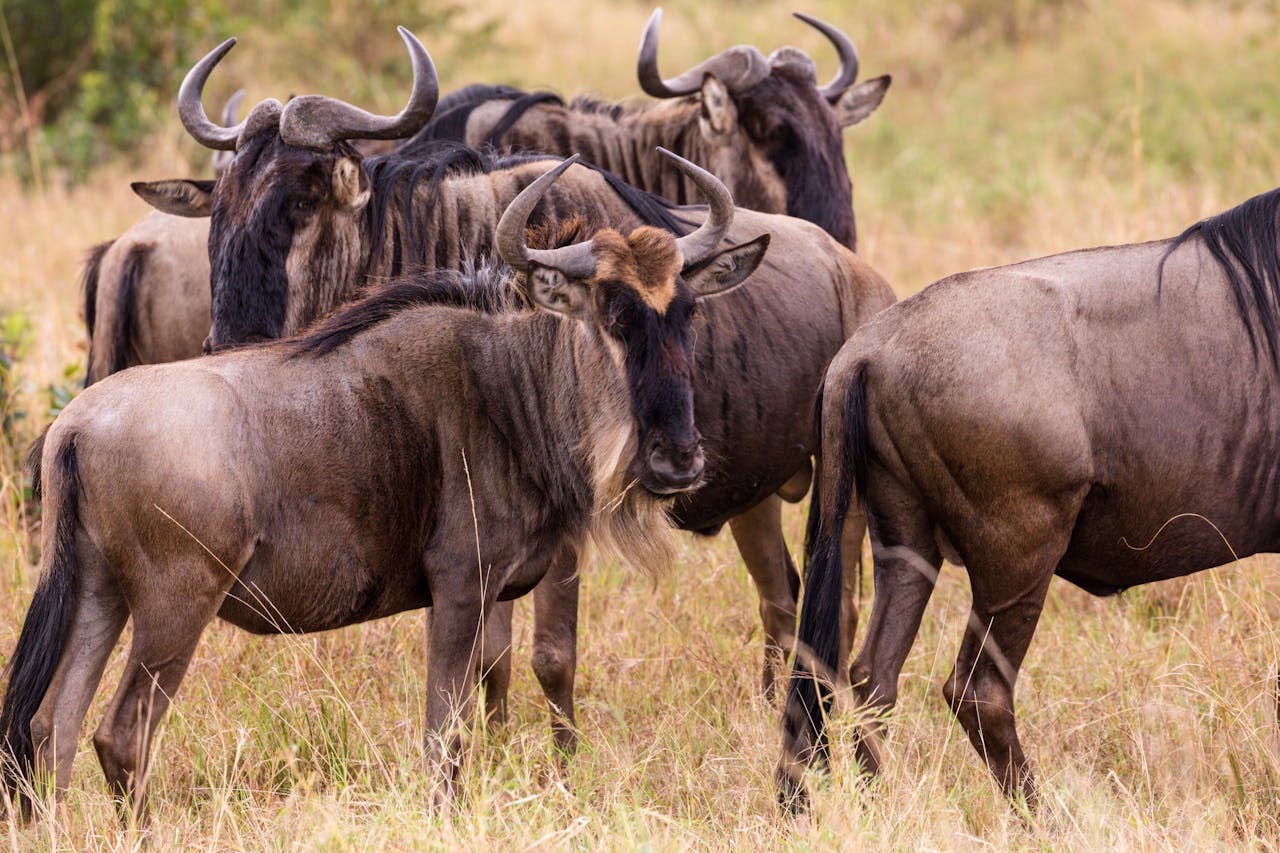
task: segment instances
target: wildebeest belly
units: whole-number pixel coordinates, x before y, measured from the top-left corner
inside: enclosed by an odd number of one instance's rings
[[[310,546],[293,542],[294,547],[273,542],[261,542],[219,609],[219,617],[253,633],[297,633],[328,630],[391,615],[402,611],[430,606],[431,597],[420,559],[411,552],[397,553],[391,548],[362,548],[348,541],[345,547],[323,548],[325,536],[318,532]]]
[[[1216,500],[1207,486],[1202,500],[1163,500],[1154,490],[1112,491],[1096,486],[1088,494],[1077,518],[1068,549],[1055,573],[1094,594],[1110,594],[1132,586],[1185,575],[1219,566],[1253,554],[1278,549],[1275,524],[1238,503]]]

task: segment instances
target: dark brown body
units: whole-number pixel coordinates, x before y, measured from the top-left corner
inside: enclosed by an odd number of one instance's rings
[[[847,344],[828,372],[824,391],[821,487],[810,522],[814,545],[800,641],[816,658],[818,672],[834,665],[836,628],[830,595],[839,587],[840,545],[830,534],[856,498],[866,503],[875,557],[876,598],[868,635],[850,674],[861,700],[883,710],[895,702],[898,676],[917,629],[944,554],[964,564],[973,588],[973,608],[955,669],[942,688],[949,704],[1006,792],[1035,800],[1034,782],[1014,724],[1013,687],[1054,574],[1097,594],[1207,569],[1250,554],[1280,549],[1280,381],[1267,341],[1275,329],[1276,285],[1280,283],[1276,214],[1280,198],[1274,191],[1198,225],[1175,241],[1086,250],[947,278],[876,318]],[[822,701],[804,664],[792,684],[782,778],[790,794],[798,782],[791,761],[825,749],[819,711]],[[883,759],[872,731],[857,739],[862,766],[874,771]],[[1260,293],[1269,307],[1239,310]],[[1233,257],[1232,246],[1249,246],[1249,262]]]

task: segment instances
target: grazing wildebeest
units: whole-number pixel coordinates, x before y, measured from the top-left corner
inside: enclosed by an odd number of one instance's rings
[[[812,760],[826,753],[824,719],[831,695],[824,679],[835,665],[841,542],[833,535],[857,500],[867,507],[874,557],[875,598],[866,639],[849,673],[859,700],[874,710],[889,710],[943,556],[967,567],[974,602],[955,668],[942,686],[945,698],[1006,794],[1035,802],[1034,780],[1015,728],[1013,688],[1054,574],[1096,595],[1204,570],[1250,554],[1280,551],[1280,435],[1280,384],[1276,358],[1280,311],[1280,189],[1194,225],[1172,240],[1086,250],[951,276],[880,315],[853,337],[828,369],[822,402],[820,472],[809,522],[811,545],[799,644],[803,650],[790,688],[779,779],[785,797],[804,797],[795,758]],[[874,773],[882,763],[874,726],[855,741],[861,767]]]
[[[841,131],[865,119],[879,106],[891,81],[887,75],[855,85],[860,60],[851,38],[832,25],[797,12],[797,17],[821,31],[836,46],[841,68],[828,85],[818,86],[814,61],[801,50],[787,46],[766,57],[753,46],[735,46],[666,81],[656,68],[661,9],[655,10],[647,25],[640,48],[638,75],[642,89],[662,103],[607,102],[581,97],[567,103],[549,91],[528,93],[506,86],[474,86],[460,94],[456,106],[442,107],[418,138],[454,138],[475,146],[488,145],[566,155],[576,153],[633,185],[682,204],[694,196],[695,188],[685,177],[665,168],[653,152],[660,145],[705,166],[728,185],[738,206],[811,220],[850,248],[857,248],[850,178],[844,155]]]
[[[455,266],[466,254],[481,255],[491,246],[499,208],[548,163],[531,155],[497,163],[455,143],[445,143],[445,155],[426,161],[415,144],[383,158],[360,158],[341,137],[368,133],[369,116],[342,102],[326,98],[295,99],[282,110],[273,100],[258,105],[240,128],[223,129],[204,118],[199,93],[213,67],[231,47],[228,41],[195,66],[184,82],[180,99],[188,132],[208,147],[237,150],[233,162],[211,194],[180,180],[153,185],[156,204],[211,212],[213,310],[210,343],[214,347],[288,334],[353,297],[366,282],[417,266]],[[809,454],[818,446],[813,405],[824,368],[854,328],[895,299],[887,283],[856,256],[812,223],[739,209],[729,240],[739,242],[769,232],[773,246],[752,288],[727,295],[701,309],[708,322],[696,346],[699,421],[710,459],[703,486],[672,510],[681,528],[710,532],[728,523],[758,590],[766,643],[765,685],[768,690],[794,634],[799,579],[782,538],[779,491],[792,500],[802,497],[809,481]],[[585,211],[620,229],[648,223],[673,229],[706,216],[700,208],[671,208],[655,196],[628,187],[606,172],[571,169],[534,214],[539,224],[554,223],[562,213]],[[558,582],[538,588],[535,610],[555,614],[553,627],[535,630],[534,669],[557,710],[571,720],[577,568],[566,560]],[[411,102],[429,99],[434,72],[424,48],[405,33],[418,74]],[[510,667],[505,657],[485,664],[493,679],[486,697],[499,697]],[[300,102],[311,104],[308,115],[290,111]],[[397,132],[412,133],[408,122],[383,119],[397,123]],[[558,729],[567,745],[570,730]],[[420,117],[428,107],[409,110]]]
[[[88,339],[86,386],[131,365],[159,363],[197,356],[209,324],[208,218],[182,218],[155,210],[116,239],[91,248],[83,274],[84,316]],[[244,90],[237,90],[224,106],[223,124],[235,125],[237,108],[244,96]],[[212,158],[215,179],[231,161],[227,152],[215,151]]]
[[[151,737],[180,684],[204,627],[217,615],[255,634],[327,630],[429,605],[426,705],[427,751],[447,788],[456,769],[460,725],[474,689],[481,626],[496,603],[532,590],[560,554],[595,540],[648,569],[669,558],[663,502],[699,482],[703,461],[691,403],[692,318],[699,299],[736,286],[753,272],[767,248],[768,236],[722,250],[719,245],[734,212],[728,192],[704,171],[697,177],[711,198],[711,213],[695,233],[679,238],[662,229],[598,230],[589,241],[542,251],[525,246],[524,228],[543,191],[573,162],[568,160],[533,183],[503,214],[496,243],[504,260],[527,273],[526,296],[541,312],[515,305],[502,273],[445,271],[386,285],[301,338],[180,363],[141,367],[97,382],[67,406],[44,437],[34,480],[43,488],[43,572],[13,655],[0,721],[9,791],[53,774],[56,791],[67,786],[81,723],[121,629],[132,617],[134,638],[122,680],[93,742],[110,787],[141,809]]]

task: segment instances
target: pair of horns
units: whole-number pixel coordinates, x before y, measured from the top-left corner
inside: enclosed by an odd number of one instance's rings
[[[705,75],[712,74],[734,92],[745,91],[765,79],[771,71],[772,63],[755,47],[743,45],[732,47],[703,62],[675,78],[663,79],[657,67],[658,33],[662,15],[662,9],[657,7],[651,16],[643,34],[638,59],[637,72],[641,88],[649,95],[659,98],[671,98],[690,94],[700,89]],[[817,88],[828,102],[835,102],[856,80],[859,67],[858,53],[851,39],[835,26],[798,11],[794,16],[820,31],[834,46],[839,56],[840,68],[834,78],[825,86]]]
[[[495,237],[495,246],[501,258],[516,271],[525,272],[531,263],[559,270],[568,278],[587,278],[594,274],[596,264],[591,240],[555,249],[537,250],[528,247],[524,236],[530,215],[542,197],[563,172],[580,159],[576,154],[539,177],[519,194],[508,206],[500,219]],[[698,264],[712,254],[732,223],[734,214],[733,200],[727,188],[715,176],[687,160],[659,146],[658,151],[689,177],[708,199],[709,211],[706,220],[693,232],[676,240],[685,268]]]
[[[412,136],[430,120],[439,96],[438,77],[430,56],[417,38],[404,27],[398,27],[399,32],[409,51],[413,72],[413,84],[408,103],[395,117],[374,115],[337,99],[315,95],[307,95],[291,99],[280,114],[279,125],[280,136],[288,144],[315,150],[325,150],[342,139],[398,139]],[[204,57],[188,72],[179,89],[178,102],[179,115],[185,128],[199,142],[209,149],[231,151],[237,148],[248,119],[232,126],[217,125],[207,117],[202,104],[203,88],[212,70],[237,42],[231,37]]]

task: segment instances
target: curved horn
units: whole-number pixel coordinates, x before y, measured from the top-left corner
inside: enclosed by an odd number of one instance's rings
[[[178,93],[178,110],[183,126],[195,140],[209,149],[229,151],[235,150],[244,124],[240,123],[230,127],[222,127],[211,121],[205,113],[201,99],[204,86],[212,69],[236,43],[236,38],[229,38],[199,61],[185,76]]]
[[[566,170],[579,160],[580,155],[575,154],[539,177],[516,196],[507,207],[499,221],[494,240],[498,254],[511,268],[519,272],[526,272],[531,262],[559,270],[568,278],[586,278],[595,272],[595,261],[590,240],[555,249],[540,250],[530,249],[525,240],[525,232],[530,215],[551,184]]]
[[[224,126],[230,126],[236,123],[238,109],[246,94],[245,89],[238,89],[227,101],[222,112],[221,121]],[[212,156],[212,166],[216,177],[228,169],[234,157],[234,152],[222,150],[215,150]]]
[[[735,208],[731,194],[725,185],[709,172],[660,146],[657,150],[689,177],[707,198],[709,206],[708,216],[701,226],[691,234],[678,238],[676,242],[683,258],[683,267],[688,268],[701,262],[712,254],[733,222]]]
[[[819,19],[796,11],[794,16],[823,33],[834,46],[838,54],[840,62],[839,71],[827,85],[819,87],[819,92],[830,102],[834,103],[856,80],[859,68],[859,59],[857,50],[851,39],[836,27]]]
[[[242,88],[235,91],[226,102],[221,118],[223,126],[231,126],[237,122],[237,114],[240,106],[246,95],[246,91]]]
[[[348,139],[399,139],[411,136],[427,124],[433,114],[439,93],[439,83],[435,67],[428,53],[419,40],[405,27],[397,28],[409,52],[413,70],[413,87],[407,104],[398,115],[388,117],[375,115],[336,99],[324,96],[308,95],[295,98],[287,103],[281,116],[280,137],[289,145],[316,150],[326,150],[335,142]]]
[[[769,63],[757,48],[743,45],[732,47],[708,59],[677,77],[667,80],[662,78],[657,66],[658,32],[662,15],[662,8],[655,8],[642,36],[637,65],[637,75],[642,90],[653,97],[672,98],[690,94],[700,89],[705,75],[709,73],[717,77],[732,91],[742,91],[755,85],[769,75]]]

